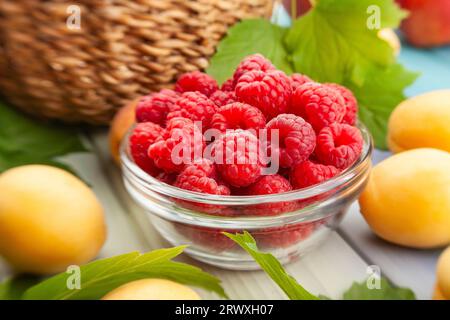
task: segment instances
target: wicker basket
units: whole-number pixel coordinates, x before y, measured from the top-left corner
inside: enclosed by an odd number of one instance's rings
[[[206,68],[218,42],[224,35],[230,25],[243,18],[269,16],[272,9],[273,0],[71,0],[0,0],[0,93],[9,101],[26,112],[42,117],[72,122],[85,122],[93,124],[107,124],[117,109],[135,97],[172,85],[179,74],[194,70]],[[81,10],[81,29],[67,28],[68,6],[77,4]]]

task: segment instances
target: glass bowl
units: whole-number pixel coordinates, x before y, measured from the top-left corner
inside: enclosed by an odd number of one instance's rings
[[[245,230],[252,234],[261,250],[271,253],[284,264],[294,260],[320,245],[339,224],[352,202],[358,197],[367,181],[371,166],[372,140],[366,128],[362,124],[357,124],[363,135],[364,144],[361,156],[352,166],[333,178],[311,187],[279,194],[256,196],[219,196],[188,191],[166,184],[147,174],[134,163],[129,153],[128,138],[124,139],[121,148],[121,155],[123,178],[127,190],[136,203],[144,209],[147,216],[162,236],[174,246],[187,245],[186,253],[200,261],[226,269],[250,270],[259,268],[252,258],[221,232],[241,233]]]

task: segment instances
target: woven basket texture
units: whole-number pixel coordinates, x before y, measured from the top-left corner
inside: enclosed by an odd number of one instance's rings
[[[256,17],[270,17],[274,0],[70,0],[0,0],[0,93],[7,101],[28,113],[40,117],[76,123],[108,124],[116,110],[134,98],[172,85],[180,74],[195,70],[204,70],[219,41],[226,33],[229,26],[242,19]],[[71,13],[67,8],[75,3],[81,10],[81,24],[79,29],[67,27],[67,20]]]

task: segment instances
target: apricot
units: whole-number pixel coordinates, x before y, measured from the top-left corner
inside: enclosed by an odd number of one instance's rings
[[[87,262],[96,256],[105,241],[106,231],[103,210],[94,193],[80,180],[66,171],[55,167],[40,165],[29,165],[11,169],[0,175],[0,253],[13,267],[19,271],[37,274],[51,274],[63,271],[70,265],[79,265]]]
[[[378,33],[378,37],[387,42],[392,48],[396,56],[399,55],[401,48],[401,44],[399,39],[397,35],[392,28],[385,28],[381,29]]]
[[[439,90],[420,95],[406,100],[396,107],[390,117],[388,127],[388,136],[387,140],[389,148],[395,153],[410,149],[427,147],[441,149],[450,152],[450,90]]]
[[[423,148],[406,151],[395,155],[381,162],[373,168],[367,185],[359,199],[361,211],[365,219],[372,229],[379,237],[396,244],[416,248],[430,248],[443,246],[450,243],[450,153],[436,149]]]
[[[135,121],[135,111],[139,98],[137,98],[126,105],[119,110],[116,114],[111,123],[109,134],[109,143],[111,155],[116,164],[120,167],[120,145],[124,137],[129,129],[131,128]]]
[[[440,256],[437,264],[436,287],[435,292],[434,299],[439,300],[450,300],[450,246]]]
[[[201,300],[200,296],[192,289],[186,286],[169,280],[161,279],[143,279],[128,283],[117,288],[105,295],[101,300]]]

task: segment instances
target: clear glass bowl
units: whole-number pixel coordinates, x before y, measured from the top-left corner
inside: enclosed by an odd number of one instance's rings
[[[189,244],[186,253],[196,259],[222,268],[244,270],[259,269],[251,257],[225,236],[221,232],[240,233],[245,230],[251,233],[257,241],[259,248],[274,255],[283,263],[287,263],[310,251],[322,243],[337,226],[353,201],[358,197],[367,181],[371,166],[372,140],[366,128],[362,125],[358,125],[364,138],[364,146],[360,158],[349,168],[337,176],[320,184],[311,187],[280,194],[257,196],[219,196],[187,191],[164,183],[147,174],[134,163],[129,152],[128,139],[124,139],[121,149],[121,155],[124,183],[130,195],[145,211],[146,215],[164,238],[174,246]]]

